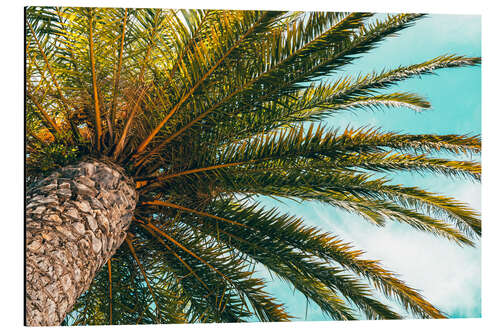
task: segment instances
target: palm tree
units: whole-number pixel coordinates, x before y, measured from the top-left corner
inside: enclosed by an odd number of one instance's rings
[[[424,98],[408,92],[388,93],[381,91],[407,78],[433,73],[436,69],[478,65],[481,59],[455,55],[443,55],[425,62],[361,76],[338,73],[341,68],[375,48],[376,44],[418,21],[422,14],[398,14],[375,20],[373,13],[246,11],[30,7],[26,9],[26,324],[31,325],[198,322],[283,321],[292,319],[282,304],[265,290],[266,282],[253,273],[260,266],[294,287],[334,320],[403,318],[374,295],[376,291],[399,302],[405,310],[420,318],[444,318],[444,314],[375,260],[364,259],[362,252],[337,236],[306,225],[301,218],[262,208],[257,199],[262,196],[321,202],[352,212],[381,227],[390,219],[448,239],[457,244],[472,246],[481,233],[479,214],[455,199],[417,188],[391,184],[388,175],[397,171],[426,172],[480,181],[481,164],[458,158],[464,154],[481,152],[479,136],[394,133],[372,128],[328,129],[320,121],[343,110],[400,106],[420,111],[431,106]],[[456,160],[439,157],[439,152],[449,152]],[[325,81],[325,74],[336,74]]]

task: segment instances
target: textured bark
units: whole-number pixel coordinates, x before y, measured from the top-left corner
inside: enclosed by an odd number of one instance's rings
[[[126,177],[121,169],[112,163],[94,160],[89,160],[65,167],[45,178],[27,190],[26,223],[26,324],[30,326],[48,326],[59,325],[73,307],[76,300],[90,285],[97,272],[115,252],[124,240],[135,208],[137,197],[134,184],[130,178]]]

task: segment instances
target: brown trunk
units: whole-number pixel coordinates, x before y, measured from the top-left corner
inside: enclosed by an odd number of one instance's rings
[[[134,184],[117,166],[105,161],[89,160],[63,168],[37,183],[27,191],[26,222],[26,320],[27,326],[48,326],[59,325],[73,307],[76,300],[90,285],[96,273],[124,241],[135,208],[137,197]]]

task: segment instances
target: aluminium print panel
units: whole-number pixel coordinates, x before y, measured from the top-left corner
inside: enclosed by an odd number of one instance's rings
[[[479,16],[405,13],[257,11],[251,10],[48,7],[25,7],[25,156],[26,178],[25,221],[25,326],[162,324],[177,323],[315,321],[450,318],[481,317],[480,250],[481,235],[480,196],[481,164],[481,36]]]

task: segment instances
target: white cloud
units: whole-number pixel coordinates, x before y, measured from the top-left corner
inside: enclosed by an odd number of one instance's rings
[[[476,42],[481,35],[481,25],[480,23],[481,19],[479,15],[433,15],[436,19],[427,19],[428,23],[427,25],[430,32],[433,33],[433,40],[436,42],[454,43],[465,44],[472,42]]]
[[[420,290],[429,301],[448,314],[463,317],[478,316],[480,312],[481,269],[480,262],[480,245],[476,248],[462,248],[444,239],[427,234],[396,223],[390,223],[384,228],[380,228],[363,221],[359,217],[338,211],[333,208],[314,206],[314,213],[319,218],[318,225],[325,230],[330,230],[345,240],[353,243],[357,248],[365,250],[367,258],[382,260],[384,267],[398,273],[403,280],[413,287]],[[467,184],[456,188],[451,195],[468,203],[476,209],[480,209],[480,186]]]

